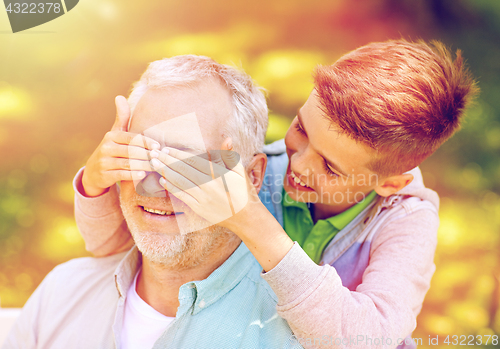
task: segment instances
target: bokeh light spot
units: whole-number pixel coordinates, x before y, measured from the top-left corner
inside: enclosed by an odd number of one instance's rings
[[[455,324],[453,319],[446,316],[432,315],[427,318],[425,325],[429,333],[446,334],[453,333],[455,329]]]
[[[31,99],[28,93],[21,89],[17,88],[11,86],[5,82],[0,81],[0,119],[4,118],[23,119],[30,115],[29,113],[32,111],[32,106]]]

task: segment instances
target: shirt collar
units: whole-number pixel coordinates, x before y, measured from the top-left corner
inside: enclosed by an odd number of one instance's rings
[[[180,305],[177,314],[186,310],[192,306],[194,301],[193,315],[206,308],[217,301],[237,285],[246,276],[249,271],[257,262],[245,245],[242,242],[239,246],[223,264],[216,269],[209,277],[203,280],[189,282],[181,286],[179,290],[179,299]],[[120,297],[124,297],[132,283],[137,272],[142,264],[142,256],[135,245],[123,258],[116,269],[114,274],[116,286]]]
[[[359,202],[348,209],[338,214],[323,220],[329,223],[334,227],[339,230],[341,230],[348,224],[360,213],[370,204],[377,195],[375,191],[372,191],[366,196],[364,200]],[[309,208],[309,204],[303,202],[299,202],[291,199],[285,191],[284,196],[283,205],[285,208],[290,207],[295,207],[302,210],[310,217],[311,215]]]
[[[248,273],[251,268],[257,264],[256,260],[245,245],[241,243],[231,256],[206,279],[192,282],[197,294],[193,311],[193,315],[217,301],[236,286]],[[186,284],[180,288],[186,286]]]
[[[134,245],[125,255],[118,265],[116,269],[114,274],[116,287],[120,297],[126,296],[127,292],[131,285],[134,279],[137,272],[142,264],[142,260],[141,255],[136,246]]]

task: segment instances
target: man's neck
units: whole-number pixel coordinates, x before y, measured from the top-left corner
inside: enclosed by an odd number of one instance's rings
[[[240,244],[241,240],[237,239],[233,239],[226,244],[219,246],[208,254],[204,259],[203,262],[191,267],[166,266],[161,264],[155,263],[143,256],[142,270],[137,279],[137,284],[136,291],[141,298],[152,307],[163,315],[171,317],[175,317],[179,303],[178,298],[179,288],[184,284],[188,282],[206,279],[210,274],[227,260]]]

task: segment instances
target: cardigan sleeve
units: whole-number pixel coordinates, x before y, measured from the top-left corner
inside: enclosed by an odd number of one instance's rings
[[[82,167],[76,175],[73,182],[75,193],[75,219],[80,232],[85,242],[86,249],[97,257],[105,256],[129,250],[134,244],[127,225],[123,216],[119,203],[119,192],[116,184],[111,187],[107,192],[97,197],[87,197],[83,194],[82,177],[84,169]]]
[[[270,285],[278,297],[277,309],[280,316],[287,320],[297,339],[306,347],[359,348],[394,348],[415,329],[417,316],[420,312],[425,295],[429,288],[431,278],[435,270],[434,255],[437,242],[438,216],[435,210],[424,208],[393,219],[378,227],[370,248],[370,256],[369,263],[363,274],[362,281],[357,287],[355,291],[351,291],[342,285],[342,281],[334,267],[329,265],[319,266],[312,261],[297,243],[277,266],[262,276]],[[323,341],[314,342],[315,338]]]

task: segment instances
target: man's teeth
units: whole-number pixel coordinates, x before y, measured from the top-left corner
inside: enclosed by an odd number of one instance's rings
[[[308,187],[304,182],[297,177],[293,171],[291,171],[291,175],[295,183],[302,185],[300,186]]]
[[[173,215],[174,213],[175,212],[169,211],[165,211],[153,209],[145,207],[143,207],[144,210],[151,213],[162,215]]]

